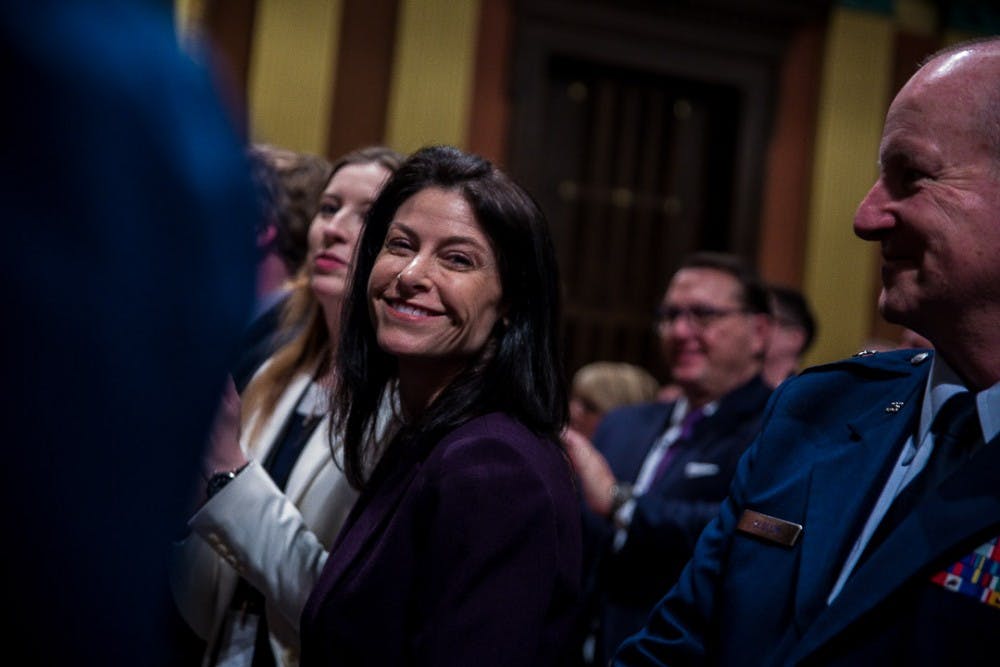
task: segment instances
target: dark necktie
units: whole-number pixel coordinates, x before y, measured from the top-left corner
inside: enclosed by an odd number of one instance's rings
[[[984,441],[978,418],[974,394],[966,390],[949,398],[937,413],[930,429],[934,436],[934,446],[924,468],[896,497],[866,546],[858,562],[858,567],[870,556],[905,517],[944,480],[967,460]]]
[[[689,410],[682,420],[680,426],[680,433],[677,439],[667,448],[658,464],[652,479],[652,483],[660,479],[680,450],[689,443],[695,425],[704,415],[702,408],[696,408]]]

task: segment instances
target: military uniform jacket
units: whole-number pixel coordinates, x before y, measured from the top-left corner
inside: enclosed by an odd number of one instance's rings
[[[910,350],[855,358],[812,369],[782,384],[769,403],[759,437],[743,457],[720,515],[708,525],[677,585],[655,609],[645,629],[625,643],[616,656],[615,665],[694,664],[761,665],[989,664],[996,658],[995,639],[1000,631],[1000,610],[989,572],[997,567],[1000,526],[1000,445],[993,439],[918,506],[852,576],[832,604],[826,602],[843,563],[908,436],[916,429],[930,365],[929,354]],[[760,537],[736,527],[747,509],[803,526],[794,545]]]

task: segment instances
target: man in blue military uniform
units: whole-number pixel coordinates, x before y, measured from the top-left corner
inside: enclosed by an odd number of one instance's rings
[[[657,606],[644,629],[621,645],[614,665],[721,664],[738,665],[985,664],[996,660],[995,638],[1000,632],[1000,443],[1000,261],[1000,39],[955,46],[932,57],[903,87],[888,110],[880,151],[880,176],[857,210],[854,230],[863,239],[880,243],[883,264],[880,309],[886,318],[924,334],[937,350],[875,353],[808,370],[782,384],[769,404],[759,436],[742,460],[720,514],[705,530],[677,585]]]

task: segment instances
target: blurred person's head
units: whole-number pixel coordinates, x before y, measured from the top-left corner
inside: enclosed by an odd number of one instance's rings
[[[255,230],[258,253],[256,289],[259,299],[279,289],[291,275],[287,260],[280,254],[280,239],[287,236],[287,230],[283,223],[283,217],[288,201],[288,195],[272,162],[258,150],[252,148],[247,152],[251,178],[256,193],[259,213]]]
[[[257,244],[264,249],[268,249],[276,234],[283,208],[287,206],[288,194],[274,165],[264,154],[254,147],[247,151],[251,180],[254,186],[260,213],[257,223],[257,230],[259,238],[267,233],[266,239],[267,247],[261,241]]]
[[[770,386],[776,386],[782,381],[800,370],[802,358],[813,342],[816,331],[816,323],[811,309],[805,297],[800,291],[786,286],[773,285],[768,288],[773,319],[773,325],[766,353],[763,372],[765,380]]]
[[[601,419],[608,411],[620,406],[656,400],[659,384],[653,375],[641,367],[629,363],[600,361],[587,364],[578,369],[572,379],[569,404],[570,426],[591,439]]]
[[[656,329],[659,335],[664,358],[673,382],[681,388],[686,398],[697,407],[716,400],[745,383],[761,372],[771,326],[768,293],[756,273],[735,255],[703,252],[689,256],[673,274],[657,313]]]
[[[257,159],[266,162],[274,173],[283,191],[282,201],[275,211],[274,228],[269,237],[267,249],[281,259],[289,275],[294,275],[301,269],[308,252],[308,230],[315,215],[321,194],[330,177],[332,164],[322,156],[298,152],[269,144],[258,143],[251,146],[251,154]]]

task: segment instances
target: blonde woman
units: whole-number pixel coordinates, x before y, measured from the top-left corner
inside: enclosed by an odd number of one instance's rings
[[[177,606],[192,629],[208,643],[202,664],[236,666],[298,664],[299,617],[307,597],[326,560],[327,551],[357,497],[332,456],[328,398],[334,382],[333,365],[340,328],[340,307],[350,278],[356,245],[369,205],[403,158],[387,148],[371,147],[348,154],[336,162],[309,231],[309,254],[287,306],[282,326],[296,333],[257,373],[239,400],[232,385],[224,403],[202,468],[207,480],[203,504],[189,522],[192,534],[178,545],[172,583]],[[339,454],[339,436],[332,434],[333,450]]]

